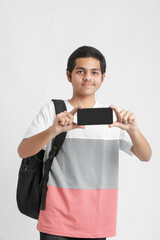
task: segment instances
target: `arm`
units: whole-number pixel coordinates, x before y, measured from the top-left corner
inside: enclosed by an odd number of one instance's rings
[[[21,158],[25,158],[31,156],[32,156],[37,153],[52,139],[57,135],[53,128],[53,126],[50,126],[49,128],[44,131],[33,136],[28,138],[23,139],[21,143],[19,145],[17,151],[19,155]]]
[[[66,132],[73,129],[78,128],[82,129],[86,127],[84,126],[80,126],[77,124],[73,122],[74,118],[74,115],[78,109],[79,108],[81,108],[81,106],[77,106],[70,112],[64,111],[56,115],[56,117],[52,126],[51,126],[47,129],[31,137],[23,139],[19,146],[17,150],[19,155],[21,158],[25,158],[31,156],[32,156],[39,152],[50,140],[54,138],[58,135],[63,132]]]
[[[151,157],[152,153],[152,152],[151,148],[149,144],[145,138],[142,134],[138,128],[136,131],[131,131],[133,132],[127,131],[127,132],[129,135],[132,141],[133,145],[131,148],[131,151],[142,161],[149,161]]]
[[[132,141],[133,145],[130,150],[142,161],[149,161],[151,157],[152,153],[151,147],[140,131],[138,127],[138,126],[135,114],[133,112],[127,111],[125,109],[121,111],[115,106],[114,105],[110,105],[110,107],[114,110],[117,117],[117,121],[116,121],[112,124],[109,125],[109,127],[118,127],[122,129],[122,130],[126,130],[130,137]]]

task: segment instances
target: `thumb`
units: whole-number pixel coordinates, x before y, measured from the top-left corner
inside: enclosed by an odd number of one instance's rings
[[[85,129],[87,127],[84,125],[78,125],[77,123],[73,123],[73,127],[74,126],[73,128],[79,128]]]
[[[74,107],[70,113],[73,115],[78,111],[76,110],[83,108],[80,106],[76,106],[75,109]]]
[[[120,123],[119,122],[115,122],[111,124],[109,124],[109,128],[116,127],[120,127]]]

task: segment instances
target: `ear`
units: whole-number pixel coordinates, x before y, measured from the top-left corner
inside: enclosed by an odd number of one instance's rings
[[[69,82],[72,82],[70,75],[70,72],[67,70],[66,72],[67,78]]]
[[[102,76],[102,83],[105,77],[105,72]]]

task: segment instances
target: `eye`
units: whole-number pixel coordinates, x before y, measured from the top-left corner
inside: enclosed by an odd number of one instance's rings
[[[94,75],[98,75],[98,72],[93,72]]]
[[[81,74],[82,73],[84,73],[84,71],[80,70],[78,71],[76,72]]]

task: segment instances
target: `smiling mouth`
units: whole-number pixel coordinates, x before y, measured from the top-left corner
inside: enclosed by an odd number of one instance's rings
[[[94,85],[92,84],[82,84],[82,86],[90,87]]]

